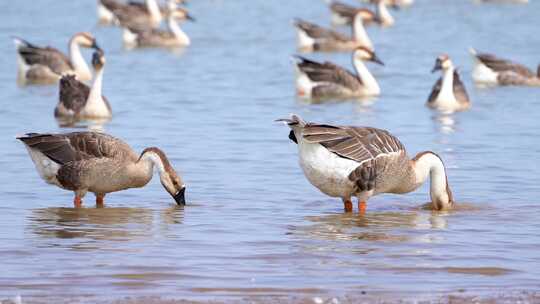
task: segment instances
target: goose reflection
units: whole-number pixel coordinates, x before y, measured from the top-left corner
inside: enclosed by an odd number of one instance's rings
[[[361,216],[349,213],[307,217],[307,220],[313,224],[305,227],[296,227],[294,233],[317,239],[350,241],[355,240],[359,240],[371,242],[388,242],[392,243],[407,242],[418,238],[418,234],[407,233],[412,229],[426,230],[447,228],[447,220],[443,215],[436,212],[416,211],[405,212],[401,211],[397,212],[377,212],[371,213]]]
[[[57,117],[56,120],[59,127],[63,128],[86,129],[92,131],[100,132],[104,132],[105,130],[104,126],[112,120],[110,118],[88,119],[80,119],[72,117],[70,118],[63,118]]]
[[[153,229],[154,223],[154,213],[152,209],[140,208],[119,207],[117,208],[47,208],[33,209],[29,217],[29,229],[32,234],[41,238],[64,239],[108,240],[119,241],[130,241],[151,238],[155,233],[159,233],[159,229]],[[181,224],[183,219],[183,208],[172,207],[171,210],[168,209],[160,214],[159,220],[166,224]]]
[[[442,113],[437,113],[432,116],[432,119],[436,124],[439,132],[443,134],[451,134],[455,132],[457,123],[455,119],[454,114],[450,113],[444,113],[440,112]]]

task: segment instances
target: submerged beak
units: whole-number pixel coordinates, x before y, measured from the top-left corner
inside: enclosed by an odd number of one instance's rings
[[[174,195],[173,196],[174,199],[178,205],[186,205],[185,198],[185,192],[186,188],[184,187]]]

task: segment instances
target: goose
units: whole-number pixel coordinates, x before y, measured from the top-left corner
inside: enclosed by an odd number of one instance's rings
[[[361,13],[362,18],[364,25],[368,25],[376,21],[376,16],[375,12],[365,8],[358,8],[342,2],[340,1],[332,1],[328,4],[332,14],[331,20],[333,24],[338,25],[348,25],[352,24],[355,14],[359,12]]]
[[[124,44],[128,47],[178,47],[189,46],[191,43],[189,36],[181,29],[177,22],[177,18],[185,15],[174,12],[167,17],[167,30],[151,29],[142,30],[135,28],[133,28],[128,25],[123,28],[123,38]],[[191,21],[196,20],[188,14],[187,19]]]
[[[383,27],[388,27],[394,25],[395,21],[394,19],[388,10],[385,0],[373,0],[374,3],[376,3],[376,23],[382,26]]]
[[[412,160],[408,157],[405,148],[397,138],[385,130],[369,127],[336,126],[327,124],[307,123],[297,115],[292,114],[289,118],[276,120],[286,123],[290,128],[289,138],[298,145],[299,162],[304,174],[310,183],[328,196],[341,198],[346,212],[353,212],[351,197],[356,196],[358,200],[358,209],[360,213],[365,213],[368,199],[375,195],[383,193],[391,193],[400,194],[412,192],[422,185],[429,176],[431,181],[430,192],[432,205],[435,210],[447,210],[452,208],[454,201],[448,182],[445,166],[441,158],[433,152],[429,151],[420,152]]]
[[[413,4],[414,2],[414,0],[383,0],[386,5],[394,7],[394,8],[407,7]],[[364,0],[364,2],[373,2],[373,0]]]
[[[59,88],[59,101],[54,112],[56,118],[74,118],[78,119],[89,118],[112,118],[112,110],[107,98],[102,95],[102,85],[103,73],[105,62],[104,52],[100,50],[93,54],[92,62],[95,72],[95,77],[91,88],[76,79],[75,75],[65,75],[60,79]]]
[[[185,9],[177,8],[177,4],[183,2],[179,0],[168,0],[167,7],[160,7],[156,0],[146,0],[145,3],[135,2],[121,3],[114,0],[99,0],[98,5],[98,15],[101,23],[110,24],[128,24],[133,28],[143,29],[156,28],[160,25],[166,15],[176,10],[185,11]]]
[[[523,65],[505,59],[499,58],[494,55],[486,53],[479,53],[471,47],[470,52],[473,58],[474,64],[472,75],[473,80],[478,84],[495,85],[515,85],[540,86],[540,64],[537,68],[537,72],[536,74],[528,68]]]
[[[298,41],[298,48],[302,51],[349,51],[361,46],[372,51],[374,50],[371,40],[368,36],[363,24],[361,12],[357,12],[352,23],[352,38],[335,31],[321,27],[315,24],[296,18],[294,24],[297,29]]]
[[[154,147],[147,148],[139,155],[127,144],[121,140],[103,133],[87,131],[61,134],[49,134],[29,133],[16,138],[23,142],[41,178],[46,182],[66,190],[73,191],[75,195],[73,203],[75,207],[81,207],[84,196],[90,191],[96,195],[96,205],[103,206],[105,194],[132,188],[144,187],[152,178],[154,167],[159,172],[161,183],[165,189],[173,198],[177,204],[185,205],[185,185],[180,177],[173,168],[164,152],[158,148]]]
[[[302,97],[311,98],[320,98],[343,97],[341,98],[356,97],[375,96],[380,94],[380,88],[376,80],[363,63],[364,59],[370,61],[383,65],[385,64],[377,57],[375,53],[363,47],[360,47],[353,51],[352,60],[356,75],[347,70],[330,62],[321,63],[309,60],[300,56],[295,57],[299,59],[296,65],[297,75],[297,79],[296,83],[298,95]]]
[[[85,32],[75,33],[69,41],[69,58],[56,48],[48,47],[39,47],[15,36],[14,41],[16,46],[18,61],[18,78],[22,84],[52,84],[57,83],[63,73],[74,73],[81,81],[87,81],[92,78],[92,74],[81,52],[80,47],[99,49],[96,39],[89,33]]]
[[[432,69],[432,73],[438,70],[442,70],[443,74],[434,85],[427,101],[427,106],[436,109],[447,112],[461,111],[470,108],[471,104],[467,92],[463,83],[461,80],[458,72],[453,65],[448,55],[444,54],[437,58],[434,68]]]

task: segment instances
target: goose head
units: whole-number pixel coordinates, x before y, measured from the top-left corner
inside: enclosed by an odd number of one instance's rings
[[[353,55],[353,59],[356,60],[367,61],[371,61],[373,62],[384,66],[384,63],[378,57],[374,52],[364,47],[359,47],[354,50]]]
[[[92,48],[98,50],[100,50],[100,48],[95,37],[90,33],[88,32],[79,32],[72,37],[72,41],[81,46],[82,47],[88,48]]]
[[[186,187],[181,178],[174,169],[171,165],[165,153],[158,148],[154,147],[144,149],[138,161],[147,160],[151,161],[158,170],[160,177],[160,181],[162,185],[165,189],[173,198],[178,205],[185,205],[185,193]]]
[[[438,56],[436,60],[435,64],[432,70],[432,74],[433,73],[439,70],[446,70],[452,67],[453,65],[448,55],[444,54],[443,54],[439,56]]]
[[[171,10],[170,17],[171,17],[175,20],[188,20],[194,22],[195,22],[195,18],[192,17],[187,10],[183,8],[178,7]]]
[[[102,69],[106,62],[105,55],[104,57],[104,53],[100,48],[93,53],[92,60],[92,65],[95,71],[96,70],[97,71]]]

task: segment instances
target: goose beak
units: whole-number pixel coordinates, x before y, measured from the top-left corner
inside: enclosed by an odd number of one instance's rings
[[[192,22],[194,22],[197,20],[191,16],[191,15],[187,13],[186,15],[186,19]]]
[[[101,49],[97,43],[96,39],[95,41],[94,39],[92,46],[90,47],[96,50],[101,50]]]
[[[173,196],[174,199],[178,205],[186,205],[185,198],[185,192],[186,188],[184,187],[180,190],[174,195]]]
[[[433,68],[431,72],[433,73],[437,71],[438,70],[442,69],[441,61],[439,60],[437,60],[434,67]]]
[[[372,60],[374,62],[383,66],[384,66],[384,65],[383,61],[374,54]]]

